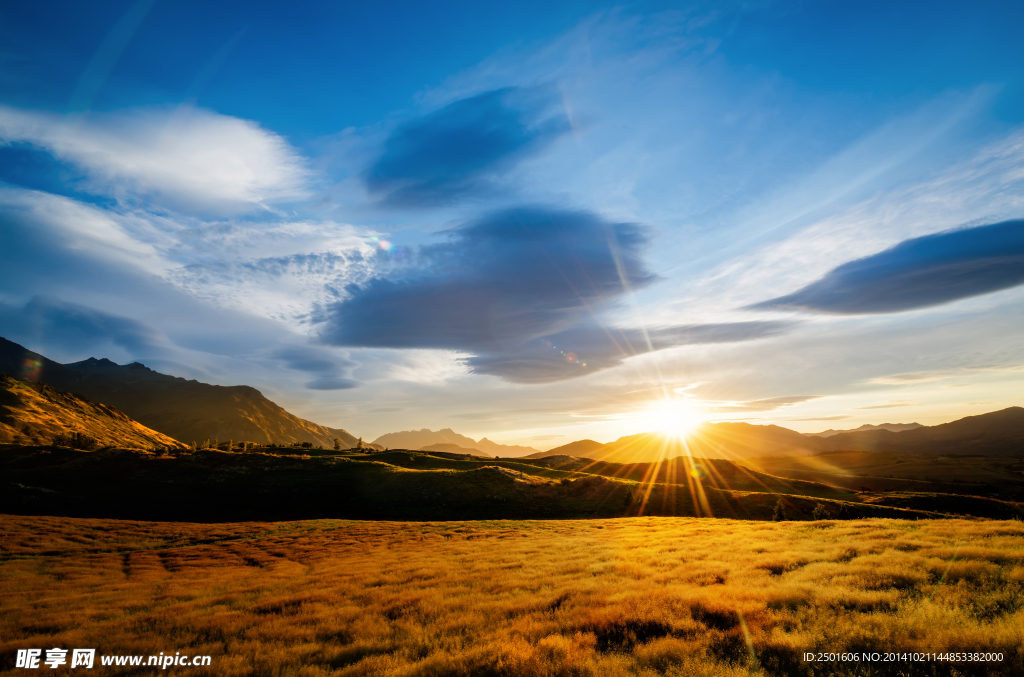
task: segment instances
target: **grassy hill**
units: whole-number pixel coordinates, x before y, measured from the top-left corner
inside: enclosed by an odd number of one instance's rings
[[[767,457],[743,460],[743,465],[755,470],[769,474],[824,483],[853,490],[927,492],[980,495],[998,494],[1000,498],[1024,501],[1024,459],[960,456],[940,457],[932,455],[877,451],[842,451],[795,457]]]
[[[436,431],[425,429],[388,433],[380,436],[374,441],[374,445],[380,448],[419,449],[441,449],[435,445],[443,444],[452,445],[468,450],[473,450],[488,456],[516,457],[536,453],[536,449],[529,447],[513,445],[503,445],[492,441],[484,437],[478,441],[455,432],[450,427]]]
[[[993,457],[1011,457],[1024,458],[1024,407],[1011,407],[1000,411],[967,417],[951,422],[934,426],[925,426],[899,432],[876,430],[843,433],[820,439],[818,448],[825,451],[858,450],[876,450],[937,455],[969,455]]]
[[[884,424],[880,426],[865,426],[853,432],[831,431],[814,435],[805,435],[775,425],[756,425],[739,422],[704,423],[683,439],[668,437],[659,433],[643,433],[627,436],[603,445],[591,440],[583,440],[541,453],[531,454],[528,458],[541,458],[560,455],[583,456],[597,460],[622,463],[641,463],[687,455],[699,458],[746,459],[808,456],[834,451],[882,451],[939,456],[974,456],[1024,458],[1024,408],[1012,407],[1000,411],[974,416],[935,426],[921,426],[917,424]]]
[[[545,451],[529,455],[524,458],[545,458],[555,456],[567,456],[588,457],[592,455],[596,450],[604,445],[593,440],[586,439],[580,440]]]
[[[781,455],[788,456],[801,453],[815,453],[818,440],[785,428],[773,425],[765,426],[726,422],[724,423],[704,423],[684,439],[656,433],[643,433],[627,436],[590,450],[586,455],[590,459],[621,463],[643,463],[680,456],[691,456],[699,458],[711,458],[734,459],[755,456]],[[553,455],[554,449],[544,455]]]
[[[283,443],[302,442],[331,447],[336,437],[343,447],[354,447],[358,439],[344,430],[327,427],[297,417],[266,398],[257,389],[247,386],[217,386],[158,373],[138,363],[119,365],[105,359],[91,359],[66,365],[57,363],[0,337],[0,373],[50,385],[56,388],[120,410],[146,426],[178,440],[189,442],[207,439],[246,440],[258,443]]]
[[[421,448],[420,451],[436,451],[453,453],[458,454],[474,455],[486,457],[490,457],[491,455],[474,448],[466,448],[456,444],[446,443],[439,443],[430,445]]]
[[[184,444],[170,437],[148,428],[120,411],[53,388],[45,384],[25,382],[0,373],[0,444],[50,444],[56,436],[82,434],[94,440],[96,446],[124,446],[132,448],[184,448]]]
[[[666,481],[650,469],[602,464],[578,470],[553,467],[549,460],[498,460],[452,454],[405,451],[305,455],[295,449],[241,453],[206,450],[162,455],[136,450],[112,449],[84,453],[55,447],[0,447],[0,470],[10,483],[0,498],[0,512],[142,519],[214,521],[263,519],[268,520],[336,517],[378,519],[490,519],[612,517],[642,514],[731,517],[745,519],[771,519],[780,497],[790,519],[809,519],[817,506],[823,505],[831,515],[850,517],[929,517],[939,513],[864,502],[858,494],[815,483],[772,478],[721,462],[708,461],[707,476]]]

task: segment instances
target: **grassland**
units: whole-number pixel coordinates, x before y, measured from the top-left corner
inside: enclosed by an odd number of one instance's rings
[[[100,654],[180,651],[214,657],[204,674],[231,675],[521,676],[882,675],[1024,675],[1024,526],[1019,522],[947,520],[865,520],[774,523],[669,517],[546,521],[408,522],[307,521],[303,522],[201,524],[3,516],[0,526],[0,674],[21,674],[7,658],[25,647],[97,647]],[[807,663],[804,652],[898,651],[1003,653],[1003,661],[989,663]],[[97,668],[97,674],[156,674],[153,669]]]
[[[10,479],[0,496],[0,513],[195,521],[275,520],[332,518],[428,520],[616,517],[646,515],[727,517],[741,519],[772,519],[777,501],[782,500],[790,519],[810,519],[819,505],[833,517],[929,518],[945,514],[941,500],[931,500],[932,510],[917,509],[912,499],[896,504],[870,501],[855,492],[818,483],[785,479],[747,470],[729,461],[680,459],[660,464],[618,464],[550,459],[483,459],[435,452],[341,453],[321,451],[312,456],[281,449],[242,453],[208,450],[160,455],[145,450],[113,449],[85,452],[61,448],[0,446],[0,470]],[[1002,512],[982,511],[976,515],[1010,517],[1024,514],[1023,506],[979,498],[977,509],[996,503]]]
[[[922,492],[985,496],[996,493],[1002,498],[1017,501],[1024,501],[1024,458],[967,456],[942,456],[880,451],[839,451],[811,455],[744,459],[742,464],[754,470],[773,475],[822,483],[854,490]]]

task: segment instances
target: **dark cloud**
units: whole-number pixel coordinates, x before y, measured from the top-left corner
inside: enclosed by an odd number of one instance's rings
[[[308,388],[315,390],[336,390],[356,388],[359,382],[346,377],[345,373],[355,366],[354,362],[321,347],[311,346],[286,346],[272,353],[273,358],[282,362],[291,369],[308,373],[317,377],[304,385]]]
[[[135,358],[162,352],[160,334],[142,323],[85,306],[66,302],[48,296],[36,296],[22,307],[0,303],[0,335],[17,342],[33,343],[39,339],[45,339],[47,345],[55,346],[69,353],[78,354],[85,350],[95,350],[101,352],[111,344],[121,347]]]
[[[381,155],[364,175],[369,190],[383,202],[396,205],[413,206],[444,204],[472,194],[486,193],[495,189],[494,179],[507,170],[518,160],[537,152],[570,129],[564,112],[555,111],[557,100],[549,90],[507,88],[488,92],[454,102],[428,115],[398,128],[387,140]]]
[[[310,389],[317,390],[337,390],[350,389],[358,387],[359,383],[354,380],[338,376],[325,376],[306,383],[305,386]]]
[[[466,362],[474,372],[497,375],[518,382],[542,382],[566,379],[614,366],[630,355],[684,344],[741,341],[777,334],[792,325],[784,322],[753,322],[656,328],[646,334],[638,329],[604,329],[595,318],[625,293],[625,287],[642,288],[656,279],[644,270],[641,255],[647,243],[643,228],[631,223],[609,223],[591,213],[535,208],[499,212],[451,232],[447,243],[421,248],[416,265],[394,279],[374,279],[364,285],[349,287],[349,298],[329,309],[322,336],[330,344],[361,347],[450,349],[472,354]]]
[[[814,312],[848,314],[891,313],[933,306],[1024,284],[1024,220],[1015,220],[910,239],[878,254],[846,263],[836,268],[817,281],[793,293],[754,305],[752,309],[793,309]]]

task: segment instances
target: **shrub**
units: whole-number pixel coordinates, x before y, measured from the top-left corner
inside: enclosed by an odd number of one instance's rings
[[[83,450],[89,450],[95,448],[98,442],[95,438],[81,432],[74,432],[72,433],[58,434],[54,436],[52,443],[55,446],[63,446]]]
[[[772,518],[773,521],[786,521],[787,517],[785,505],[782,499],[780,498],[775,505]]]
[[[815,505],[815,506],[812,512],[812,519],[817,521],[818,520],[825,520],[831,518],[831,514],[823,504],[819,503]]]

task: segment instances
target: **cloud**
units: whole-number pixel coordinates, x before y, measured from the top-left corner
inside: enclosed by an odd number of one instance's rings
[[[474,372],[501,376],[512,381],[528,383],[543,383],[573,378],[616,366],[629,356],[686,345],[738,342],[768,337],[786,332],[792,327],[792,323],[777,321],[683,325],[645,330],[634,328],[606,328],[594,321],[584,321],[565,331],[540,337],[503,350],[485,350],[466,359],[467,364]]]
[[[353,389],[360,383],[343,375],[355,366],[354,362],[329,350],[313,346],[287,346],[274,351],[272,358],[284,363],[287,368],[316,375],[315,379],[306,383],[305,388],[316,390],[334,390]]]
[[[833,416],[815,417],[809,418],[789,419],[785,420],[796,422],[813,421],[826,421],[841,420],[846,419],[851,417],[848,415],[835,415]]]
[[[305,384],[307,388],[315,390],[339,390],[350,389],[358,387],[359,383],[354,380],[336,376],[328,376],[318,378]]]
[[[25,341],[32,342],[38,337],[43,337],[49,343],[70,352],[80,353],[85,350],[103,350],[114,344],[134,356],[164,352],[165,339],[159,332],[137,321],[105,312],[90,307],[62,301],[53,297],[35,296],[22,307],[0,303],[0,335],[17,342]]]
[[[27,144],[51,153],[58,160],[76,167],[86,174],[76,187],[91,193],[112,197],[130,205],[140,201],[175,210],[230,214],[306,197],[310,174],[303,160],[285,140],[253,122],[200,109],[141,108],[109,113],[94,113],[74,123],[55,115],[0,106],[0,144]]]
[[[494,180],[509,169],[518,160],[540,151],[569,130],[569,122],[564,113],[553,112],[556,102],[552,92],[544,89],[503,88],[457,100],[436,111],[398,128],[386,140],[383,151],[364,176],[368,189],[384,203],[403,206],[447,204],[468,196],[494,192],[497,188]]]
[[[883,252],[841,265],[818,280],[791,294],[753,305],[752,309],[792,309],[813,312],[844,314],[892,313],[939,305],[960,299],[986,294],[1024,284],[1024,220],[1014,220],[909,239]]]
[[[919,403],[915,402],[904,401],[900,402],[892,402],[887,404],[861,407],[857,407],[858,410],[870,410],[895,408],[911,406],[915,406]]]
[[[532,207],[497,212],[450,232],[448,242],[420,248],[410,269],[396,271],[394,279],[375,278],[362,285],[351,285],[348,298],[330,307],[321,335],[326,343],[353,347],[446,349],[469,354],[465,361],[473,372],[496,375],[517,382],[546,382],[570,378],[613,366],[630,355],[679,345],[747,340],[779,333],[793,324],[786,322],[746,322],[726,324],[669,326],[645,331],[636,328],[606,329],[595,318],[631,289],[642,288],[656,279],[644,269],[641,254],[647,243],[644,229],[633,223],[610,223],[591,213]]]

